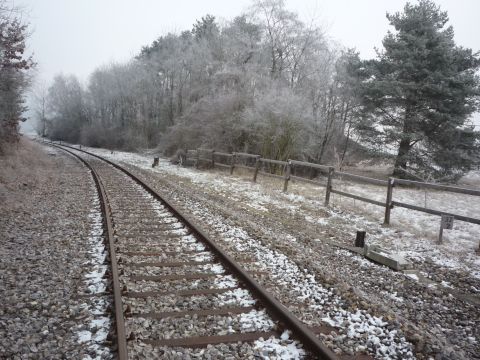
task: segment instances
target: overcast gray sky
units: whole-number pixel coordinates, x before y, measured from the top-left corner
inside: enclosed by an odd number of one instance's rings
[[[39,78],[49,82],[56,73],[75,74],[84,82],[95,68],[106,63],[126,61],[138,53],[142,46],[149,44],[159,36],[168,32],[177,32],[192,28],[192,24],[206,14],[212,14],[220,20],[229,20],[246,10],[253,2],[249,0],[175,0],[15,0],[15,4],[24,7],[33,32],[28,45],[38,64]],[[345,46],[357,48],[363,58],[375,57],[374,47],[381,47],[381,41],[389,27],[385,16],[386,12],[401,11],[406,0],[287,0],[287,8],[297,12],[304,21],[314,20],[325,29],[327,35]],[[480,0],[436,0],[437,4],[449,13],[451,25],[454,27],[457,44],[471,48],[475,51],[480,51],[480,27],[478,17],[480,13]]]
[[[142,46],[150,43],[159,36],[170,31],[180,31],[191,28],[194,21],[207,14],[212,14],[221,19],[231,19],[249,7],[253,3],[249,0],[227,1],[223,0],[73,0],[15,0],[15,4],[24,6],[33,31],[29,44],[30,50],[34,52],[42,78],[49,80],[57,73],[74,74],[85,80],[97,66],[114,61],[125,61],[138,53]],[[286,2],[289,9],[297,11],[304,20],[315,19],[325,30],[328,35],[346,46],[355,47],[361,52],[361,57],[374,57],[374,46],[379,47],[389,26],[384,13],[402,10],[405,0],[291,0]],[[472,48],[476,51],[480,50],[480,27],[478,17],[480,13],[480,0],[436,0],[441,7],[448,12],[455,30],[457,43]]]

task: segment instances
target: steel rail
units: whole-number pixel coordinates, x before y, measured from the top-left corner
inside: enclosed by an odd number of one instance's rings
[[[272,317],[276,319],[292,332],[293,337],[297,338],[309,351],[319,359],[330,360],[339,359],[328,347],[327,348],[318,337],[291,312],[268,292],[232,258],[227,254],[198,226],[188,217],[181,212],[170,202],[128,170],[121,166],[107,159],[93,153],[65,145],[61,145],[77,151],[79,151],[104,161],[127,175],[170,210],[179,220],[195,234],[198,239],[206,244],[210,250],[216,254],[223,264],[227,266],[257,297],[263,304]]]
[[[64,148],[69,146],[60,146],[53,144],[52,145],[72,155],[81,161],[90,171],[94,180],[100,200],[100,203],[105,224],[106,235],[108,239],[112,277],[114,297],[115,318],[117,337],[117,342],[118,360],[128,360],[126,329],[125,326],[121,289],[119,280],[118,267],[115,250],[113,234],[114,234],[113,229],[110,206],[108,200],[103,184],[101,181],[100,177],[93,167],[84,159],[80,156]]]

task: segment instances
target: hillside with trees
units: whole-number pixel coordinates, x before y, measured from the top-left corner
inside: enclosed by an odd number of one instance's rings
[[[476,73],[480,65],[479,54],[455,45],[447,14],[429,0],[406,5],[403,12],[386,15],[394,30],[387,34],[376,59],[362,60],[356,52],[331,42],[319,26],[302,22],[297,14],[288,10],[282,0],[258,0],[248,12],[220,25],[212,14],[197,20],[190,30],[161,36],[127,63],[102,66],[92,73],[85,88],[74,76],[57,75],[50,87],[46,99],[46,135],[52,139],[118,149],[157,148],[169,156],[179,150],[203,147],[226,151],[244,151],[279,160],[293,158],[319,163],[342,163],[359,151],[368,156],[380,156],[392,159],[395,176],[432,176],[436,178],[454,178],[468,169],[479,150],[479,134],[470,126],[469,117],[479,108],[479,79]]]

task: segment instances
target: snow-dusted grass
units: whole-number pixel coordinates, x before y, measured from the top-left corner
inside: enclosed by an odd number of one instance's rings
[[[380,229],[380,233],[372,234],[369,230],[376,227],[371,222],[382,223],[385,208],[332,194],[331,202],[334,207],[346,210],[353,214],[362,216],[366,221],[362,221],[358,216],[349,216],[359,228],[363,228],[367,231],[370,241],[396,251],[410,259],[422,261],[428,258],[438,265],[454,269],[462,269],[470,272],[474,276],[480,279],[480,258],[474,253],[479,246],[480,225],[455,220],[453,230],[444,230],[443,244],[437,244],[441,217],[398,207],[391,210],[391,227]],[[422,190],[410,188],[394,188],[392,198],[396,201],[480,219],[480,197],[433,190]],[[333,186],[340,190],[380,201],[385,201],[386,188],[374,185],[358,184],[336,180]],[[302,185],[304,190],[298,190],[303,193],[308,193],[309,188]],[[476,172],[472,173],[469,177],[475,177]]]

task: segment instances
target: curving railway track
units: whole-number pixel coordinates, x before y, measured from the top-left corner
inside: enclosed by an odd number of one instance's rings
[[[177,349],[200,349],[231,344],[230,350],[236,351],[237,356],[242,356],[242,344],[248,344],[260,339],[275,337],[285,339],[291,338],[299,342],[307,351],[307,358],[332,359],[338,358],[320,340],[312,329],[308,328],[263,288],[235,261],[223,251],[196,225],[159,194],[126,169],[101,157],[72,147],[54,145],[81,160],[90,170],[97,187],[104,219],[105,233],[108,243],[113,288],[118,359],[147,357],[143,351],[147,347],[156,348],[155,354],[171,358],[184,354]]]

